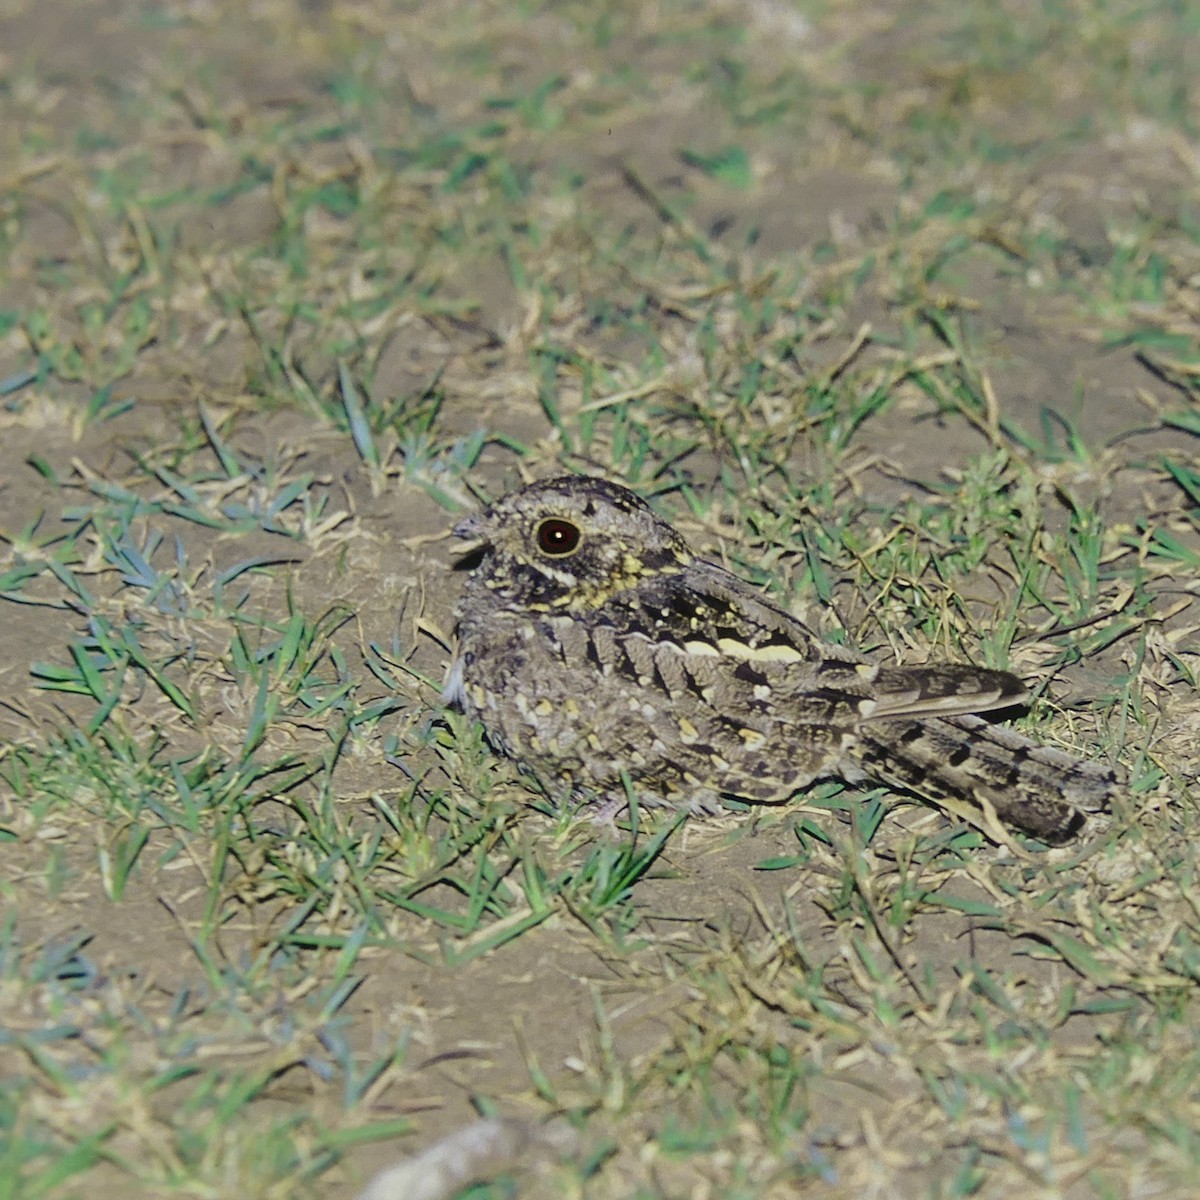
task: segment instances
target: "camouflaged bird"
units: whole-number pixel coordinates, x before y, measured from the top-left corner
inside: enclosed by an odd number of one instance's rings
[[[850,650],[825,643],[735,575],[694,555],[680,535],[628,489],[599,478],[560,477],[515,490],[457,524],[453,533],[476,543],[466,562],[471,568],[457,613],[457,645],[443,697],[482,723],[491,743],[533,773],[552,795],[594,798],[610,816],[627,802],[626,779],[640,802],[715,812],[722,796],[760,802],[783,801],[824,775],[858,782],[870,776],[935,801],[966,801],[1048,842],[1060,842],[1079,829],[1087,813],[1104,808],[1117,783],[1113,771],[1037,744],[971,714],[1020,705],[1027,697],[1022,681],[1006,672],[945,663],[908,667],[871,664]]]

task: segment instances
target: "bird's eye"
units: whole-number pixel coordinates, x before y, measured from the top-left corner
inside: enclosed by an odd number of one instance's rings
[[[566,556],[577,548],[581,538],[579,527],[567,520],[560,518],[550,518],[541,522],[536,531],[537,544],[543,553],[553,556]]]

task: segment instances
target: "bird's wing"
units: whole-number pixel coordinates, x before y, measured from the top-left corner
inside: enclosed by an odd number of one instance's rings
[[[785,720],[850,726],[902,717],[943,716],[984,712],[1021,703],[1027,698],[1023,682],[1008,672],[948,663],[906,667],[871,664],[850,649],[823,642],[802,622],[767,601],[746,583],[713,564],[695,563],[684,574],[663,577],[656,586],[640,590],[641,627],[645,629],[661,673],[673,653],[682,656],[681,668],[692,683],[701,681],[709,703],[751,711],[773,709]],[[644,677],[646,663],[635,665],[634,675]]]

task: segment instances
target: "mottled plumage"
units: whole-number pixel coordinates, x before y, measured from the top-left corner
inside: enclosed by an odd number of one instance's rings
[[[457,617],[457,646],[444,697],[481,721],[492,743],[534,773],[551,794],[587,796],[615,810],[625,802],[627,779],[641,802],[714,811],[721,796],[764,802],[785,800],[820,776],[874,777],[935,800],[987,801],[1003,819],[1047,841],[1061,841],[1078,829],[1086,813],[1104,807],[1115,786],[1114,772],[1039,745],[971,714],[1022,704],[1027,695],[1021,680],[1006,672],[949,664],[908,667],[875,665],[849,650],[828,644],[730,572],[694,556],[678,533],[629,490],[602,479],[564,476],[521,488],[457,524],[454,533],[477,543]]]

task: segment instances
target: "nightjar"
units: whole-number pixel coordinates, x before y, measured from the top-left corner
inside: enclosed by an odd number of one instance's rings
[[[972,714],[1019,705],[1027,696],[1021,680],[1006,672],[945,663],[908,667],[871,663],[850,650],[828,644],[729,571],[695,556],[680,535],[632,491],[604,479],[568,476],[537,482],[506,495],[455,525],[454,534],[476,543],[463,564],[471,568],[457,612],[456,646],[443,697],[481,722],[491,743],[533,773],[552,795],[592,798],[614,814],[626,801],[628,783],[640,802],[714,812],[722,796],[759,802],[784,801],[822,775],[857,781],[872,777],[934,801],[958,801],[986,809],[1046,842],[1060,842],[1079,829],[1087,813],[1104,808],[1116,787],[1115,772],[1029,740]]]

